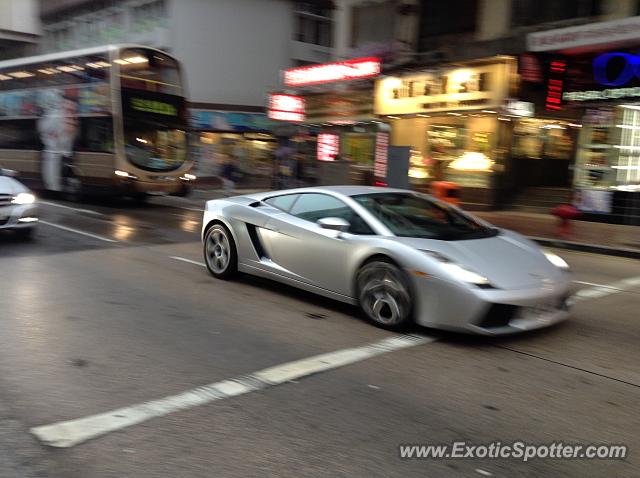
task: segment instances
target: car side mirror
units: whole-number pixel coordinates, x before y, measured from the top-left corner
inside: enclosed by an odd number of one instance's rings
[[[340,232],[345,232],[349,229],[350,223],[343,218],[335,217],[326,217],[318,220],[317,223],[321,228],[330,230],[334,230]]]

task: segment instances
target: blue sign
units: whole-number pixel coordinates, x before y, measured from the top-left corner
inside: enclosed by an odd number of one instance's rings
[[[264,113],[253,113],[231,112],[207,110],[191,110],[191,121],[193,128],[200,130],[218,131],[225,132],[271,132],[278,123],[271,120]]]
[[[631,81],[634,77],[639,77],[640,71],[640,57],[632,54],[620,52],[609,52],[597,56],[593,61],[593,71],[595,80],[601,85],[612,86],[621,86],[626,84]],[[611,61],[616,59],[622,67],[616,74],[615,78],[610,78],[607,70]]]

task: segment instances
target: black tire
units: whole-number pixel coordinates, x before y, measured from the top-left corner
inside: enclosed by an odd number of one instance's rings
[[[28,228],[23,228],[15,229],[14,233],[15,232],[17,236],[24,240],[31,240],[33,237],[35,231],[35,227],[26,227]]]
[[[237,249],[231,233],[224,225],[217,223],[209,228],[205,235],[203,249],[205,263],[210,274],[219,279],[227,280],[237,276]]]
[[[414,323],[414,296],[410,280],[406,272],[391,260],[383,257],[377,257],[366,262],[358,271],[356,277],[356,288],[359,305],[366,318],[375,325],[384,329],[397,331],[405,329]]]

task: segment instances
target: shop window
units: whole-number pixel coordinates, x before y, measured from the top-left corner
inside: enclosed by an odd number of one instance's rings
[[[332,35],[333,31],[332,10],[329,8],[323,8],[320,6],[304,2],[296,3],[295,18],[295,25],[294,40],[301,42],[327,47],[332,47]]]

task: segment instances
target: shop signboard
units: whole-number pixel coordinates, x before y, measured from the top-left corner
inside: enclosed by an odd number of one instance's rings
[[[528,50],[537,52],[546,51],[554,51],[584,47],[610,44],[615,43],[637,41],[640,24],[640,15],[617,20],[594,23],[531,33],[527,37],[527,44]]]
[[[516,69],[515,60],[507,59],[502,62],[482,64],[473,64],[468,66],[423,72],[404,76],[382,78],[376,81],[374,100],[374,110],[376,114],[385,115],[413,114],[457,110],[477,110],[500,107],[509,95],[510,84]]]
[[[274,121],[268,118],[266,114],[258,113],[230,112],[226,111],[209,110],[191,109],[191,124],[194,129],[206,131],[235,132],[268,132],[273,131],[276,127],[282,123]]]
[[[384,182],[386,185],[389,145],[389,134],[385,132],[378,132],[376,135],[375,149],[374,166],[374,175],[376,180]]]
[[[349,89],[345,91],[328,93],[315,94],[305,96],[305,102],[307,123],[324,123],[328,122],[336,124],[349,124],[346,122],[353,122],[370,120],[375,119],[373,112],[373,97],[370,89],[362,90]]]
[[[320,133],[317,137],[317,159],[321,161],[334,161],[339,152],[339,148],[340,140],[339,135],[335,134],[327,133]]]
[[[268,106],[268,117],[275,120],[293,122],[302,122],[305,118],[305,102],[303,97],[299,96],[281,93],[272,93],[269,95]]]
[[[368,57],[353,59],[337,62],[300,67],[286,70],[284,73],[284,84],[291,87],[296,87],[320,84],[343,81],[359,79],[371,78],[379,75],[381,70],[381,59],[374,57]]]

